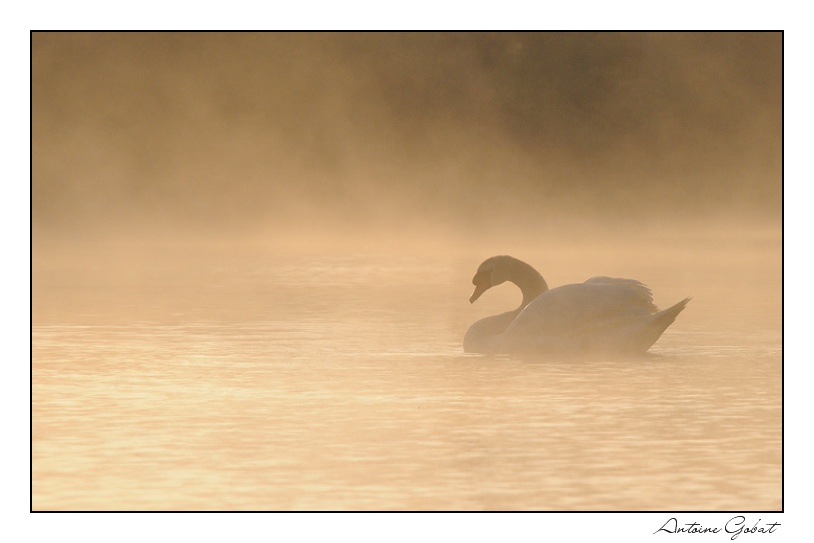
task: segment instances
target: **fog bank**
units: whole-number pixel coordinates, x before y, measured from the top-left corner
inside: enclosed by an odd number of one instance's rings
[[[357,240],[380,235],[461,236],[473,239],[508,232],[533,236],[542,229],[565,230],[581,227],[684,228],[702,221],[780,224],[782,197],[782,34],[778,33],[235,33],[33,33],[32,38],[32,206],[35,243],[113,236],[140,239],[238,237],[318,239],[339,233]]]

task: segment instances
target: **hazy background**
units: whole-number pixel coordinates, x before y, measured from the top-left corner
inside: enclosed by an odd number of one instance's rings
[[[52,240],[64,243],[113,235],[118,239],[276,239],[290,243],[341,238],[362,242],[413,236],[475,240],[504,232],[532,237],[559,235],[559,226],[677,228],[684,231],[704,220],[780,227],[782,200],[782,35],[778,33],[271,33],[34,33],[32,37],[32,218],[35,255]]]
[[[301,509],[780,510],[783,506],[782,34],[774,33],[135,34],[32,34],[32,506],[36,509]],[[483,258],[508,253],[534,264],[552,287],[598,275],[636,278],[648,284],[662,308],[692,295],[692,302],[645,357],[585,364],[566,355],[525,360],[464,355],[460,342],[471,322],[519,304],[519,291],[507,282],[470,305],[472,275]]]

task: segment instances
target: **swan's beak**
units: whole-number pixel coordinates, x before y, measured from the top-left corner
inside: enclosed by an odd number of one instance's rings
[[[476,285],[475,289],[472,295],[469,300],[471,304],[475,302],[489,287],[488,283],[481,283]]]
[[[475,290],[470,298],[470,303],[474,303],[482,294],[492,286],[491,281],[491,271],[479,270],[473,278],[472,282],[475,286]]]

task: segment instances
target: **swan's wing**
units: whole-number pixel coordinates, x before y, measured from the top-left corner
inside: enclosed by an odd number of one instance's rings
[[[651,314],[659,310],[653,303],[651,290],[645,285],[637,280],[620,278],[614,278],[602,276],[598,276],[586,280],[584,284],[614,285],[619,287],[616,295],[620,300],[624,299],[626,303],[637,305],[648,310]]]
[[[635,280],[604,277],[594,277],[583,283],[562,286],[545,292],[537,297],[515,318],[501,338],[501,349],[507,352],[580,351],[644,352],[658,339],[664,330],[686,306],[687,299],[660,313],[652,301],[652,294],[646,286]]]
[[[552,340],[569,342],[581,338],[594,338],[616,333],[646,319],[656,311],[650,290],[640,282],[634,280],[597,277],[580,284],[565,285],[548,291],[535,298],[512,323],[505,334],[512,337],[512,341],[522,341],[526,338],[536,343]]]

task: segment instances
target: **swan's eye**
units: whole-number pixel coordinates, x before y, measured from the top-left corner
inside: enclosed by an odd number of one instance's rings
[[[479,270],[474,277],[472,281],[473,285],[490,284],[491,274],[491,270]]]

